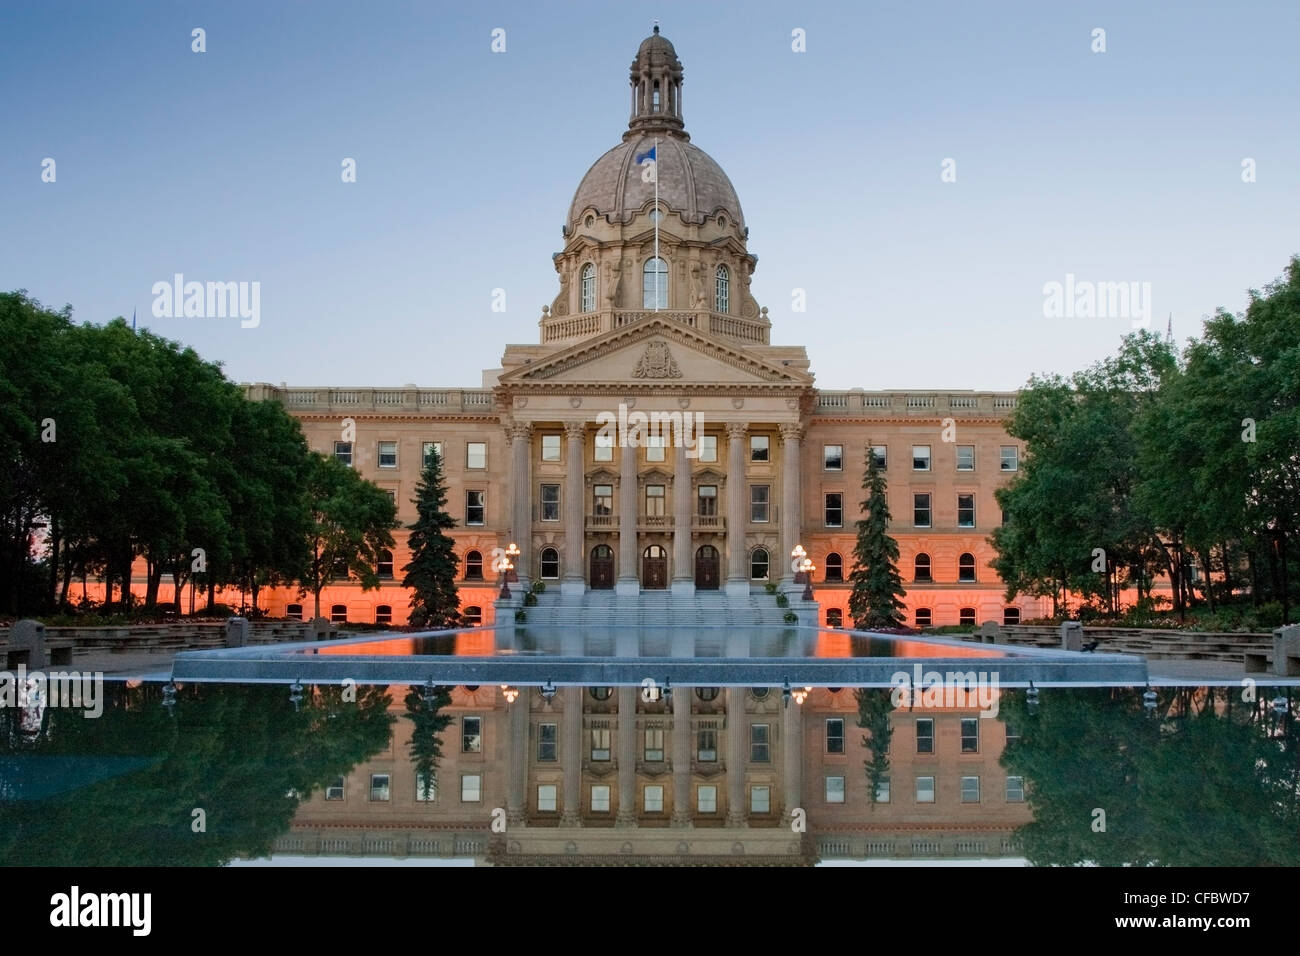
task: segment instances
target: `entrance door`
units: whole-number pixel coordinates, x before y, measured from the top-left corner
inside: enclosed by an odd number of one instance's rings
[[[592,549],[590,559],[590,586],[593,590],[602,589],[612,589],[614,585],[614,557],[612,549],[606,545],[599,545]]]
[[[697,590],[715,590],[719,588],[719,552],[714,546],[704,545],[697,550],[695,558],[695,585]]]
[[[645,589],[665,589],[667,585],[667,552],[663,547],[656,545],[650,545],[643,553],[641,587]]]

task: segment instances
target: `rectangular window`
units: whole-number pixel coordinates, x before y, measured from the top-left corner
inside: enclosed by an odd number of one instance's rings
[[[1024,802],[1024,784],[1023,777],[1019,776],[1007,776],[1005,783],[1005,794],[1006,802],[1013,803]]]
[[[697,811],[701,813],[713,813],[717,812],[717,790],[715,786],[711,785],[702,785],[697,788]]]
[[[714,435],[703,435],[698,437],[699,462],[717,462],[718,446],[718,438]]]
[[[352,466],[352,442],[334,441],[334,457],[348,467]]]
[[[929,445],[912,445],[913,471],[929,471],[931,464],[931,450]]]
[[[539,785],[537,788],[537,808],[539,812],[555,812],[557,809],[557,787],[554,785]]]
[[[957,471],[975,471],[975,446],[971,445],[958,445],[956,448],[956,467]]]
[[[754,435],[750,437],[750,462],[768,462],[770,458],[769,437],[764,435]]]
[[[877,469],[882,471],[887,469],[887,446],[883,445],[873,445],[871,448],[871,454]]]
[[[878,780],[876,788],[875,799],[877,803],[890,803],[890,779],[888,775],[884,775]]]
[[[842,493],[825,493],[824,515],[826,527],[841,527],[843,522],[843,516]]]
[[[975,494],[957,494],[957,526],[961,528],[975,528]]]
[[[483,525],[485,521],[485,491],[466,491],[466,525]]]
[[[372,774],[370,778],[370,801],[388,801],[390,798],[390,785],[391,779],[389,774]]]
[[[977,776],[961,776],[961,802],[966,803],[978,803],[980,800],[980,778]]]
[[[480,774],[461,774],[461,803],[476,803],[481,801],[482,778]]]
[[[717,733],[715,728],[702,728],[698,730],[697,741],[697,759],[701,762],[715,762],[717,758]]]
[[[770,519],[770,485],[750,485],[751,509],[750,520],[754,523],[767,523]]]
[[[823,466],[825,471],[843,471],[843,446],[838,444],[834,445],[823,445]]]
[[[607,785],[593,785],[591,789],[591,812],[609,813],[610,809],[610,787]]]
[[[561,459],[561,436],[558,434],[543,434],[541,437],[541,460],[544,462],[559,462]]]
[[[717,517],[717,486],[711,485],[700,485],[697,489],[698,514],[702,517]]]
[[[1017,726],[1009,722],[1005,724],[1005,741],[1007,746],[1014,744],[1020,740],[1020,734]]]
[[[645,491],[646,496],[645,507],[645,512],[647,516],[661,517],[665,515],[665,485],[647,485]]]
[[[916,723],[916,753],[921,754],[934,754],[934,718],[917,718]]]
[[[914,493],[914,527],[921,528],[929,528],[931,524],[931,497],[929,493]]]
[[[1006,472],[1014,472],[1018,470],[1018,446],[1001,446],[1000,451],[1000,470]]]
[[[398,443],[395,441],[380,441],[378,444],[378,463],[380,468],[396,468],[398,464]]]
[[[611,731],[607,728],[591,728],[591,761],[609,761],[611,752]]]
[[[416,772],[416,789],[415,798],[417,802],[434,802],[436,798],[436,777],[432,774]]]
[[[765,814],[770,812],[770,788],[767,786],[755,786],[751,788],[750,812],[756,814]]]
[[[558,728],[557,723],[543,723],[538,725],[538,735],[537,758],[538,762],[553,762],[557,760]]]
[[[540,499],[542,521],[560,521],[560,500],[561,486],[557,484],[542,484]]]
[[[935,803],[935,788],[934,784],[935,778],[932,776],[917,776],[916,780],[915,803]]]
[[[662,762],[664,758],[664,730],[660,728],[647,728],[645,732],[644,751],[644,758],[646,762]]]
[[[612,516],[612,485],[595,485],[593,489],[593,516]]]
[[[326,788],[325,795],[325,800],[343,800],[345,795],[345,788],[344,777],[338,777]]]
[[[466,467],[470,469],[486,469],[486,443],[482,442],[467,442]]]
[[[427,467],[432,462],[434,454],[436,454],[440,462],[443,460],[443,442],[439,441],[427,441],[422,443],[422,467]]]
[[[594,461],[601,462],[611,462],[613,458],[614,436],[603,432],[597,432],[594,443],[594,449],[593,453]]]
[[[663,812],[663,787],[660,785],[648,785],[644,788],[643,797],[644,812],[649,813],[659,813]]]
[[[828,804],[843,804],[845,801],[845,778],[842,776],[827,776],[825,779],[825,802]]]
[[[482,718],[475,716],[467,716],[462,718],[462,753],[482,753]]]
[[[770,724],[751,724],[751,750],[750,763],[770,763]]]
[[[979,727],[980,718],[962,718],[960,722],[960,744],[962,753],[978,753]]]
[[[645,447],[646,447],[646,462],[665,462],[665,437],[661,434],[647,436]]]
[[[827,718],[826,723],[826,754],[844,754],[844,718]]]

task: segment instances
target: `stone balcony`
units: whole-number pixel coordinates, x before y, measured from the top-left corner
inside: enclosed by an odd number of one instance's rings
[[[403,412],[445,414],[496,415],[494,394],[491,389],[351,388],[288,388],[257,384],[244,386],[247,397],[253,400],[272,399],[279,401],[291,413],[351,414],[360,413],[389,414]]]
[[[1017,392],[955,392],[902,391],[820,390],[816,391],[815,416],[931,418],[947,416],[1004,419],[1016,409],[1018,396]]]
[[[553,316],[545,311],[540,321],[541,339],[544,344],[574,342],[626,327],[656,317],[710,334],[751,344],[769,345],[770,323],[764,311],[760,318],[754,319],[724,314],[706,310],[689,311],[675,310],[609,310],[569,316]]]

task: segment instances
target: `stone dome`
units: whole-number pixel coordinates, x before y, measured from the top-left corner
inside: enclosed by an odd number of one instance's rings
[[[723,214],[728,217],[728,226],[744,232],[743,213],[733,185],[718,163],[704,151],[680,138],[660,134],[656,156],[660,203],[689,223],[701,224],[708,218]],[[655,136],[647,133],[626,140],[608,151],[592,165],[577,188],[569,211],[568,224],[575,227],[587,209],[614,222],[627,223],[655,199],[655,183],[643,181],[642,168],[636,160],[655,147]]]

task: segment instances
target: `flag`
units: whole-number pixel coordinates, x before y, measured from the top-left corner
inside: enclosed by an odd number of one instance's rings
[[[653,146],[650,150],[644,153],[636,154],[635,159],[636,164],[642,167],[642,181],[648,183],[657,183],[657,146]]]

